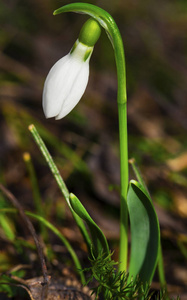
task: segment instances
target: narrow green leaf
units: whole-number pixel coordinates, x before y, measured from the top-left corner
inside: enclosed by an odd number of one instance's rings
[[[109,247],[106,239],[103,233],[96,223],[95,223],[86,210],[80,201],[74,194],[70,193],[70,202],[72,207],[74,211],[81,219],[85,221],[90,231],[91,236],[93,244],[92,244],[90,249],[90,253],[93,253],[94,256],[97,257],[102,253],[108,255],[109,255]]]
[[[63,195],[70,210],[83,237],[86,243],[88,248],[90,248],[90,244],[91,242],[85,226],[83,222],[77,215],[73,210],[70,204],[69,199],[69,192],[63,179],[56,165],[53,160],[53,159],[48,150],[46,146],[38,132],[36,128],[32,123],[29,127],[29,129],[32,134],[34,139],[45,159],[57,183]]]
[[[155,270],[157,262],[160,240],[160,232],[158,220],[153,204],[147,193],[142,185],[134,180],[132,180],[129,185],[129,188],[127,198],[127,203],[129,212],[131,232],[131,250],[129,270],[129,279],[133,275],[134,280],[139,274],[140,280],[144,283],[151,283]]]
[[[144,193],[149,197],[150,197],[149,190],[148,192],[148,187],[147,187],[142,175],[138,167],[137,166],[134,158],[130,158],[132,159],[129,159],[129,164],[131,165],[134,172],[138,181],[141,185],[141,188],[144,188]]]
[[[0,220],[0,228],[1,226],[3,230],[5,235],[10,241],[14,241],[16,238],[15,232],[15,228],[13,223],[7,216],[1,215]]]

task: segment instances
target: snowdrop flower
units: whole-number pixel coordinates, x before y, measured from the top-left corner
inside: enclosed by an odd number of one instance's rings
[[[44,85],[43,96],[43,107],[44,113],[47,118],[55,117],[56,121],[60,119],[67,115],[77,104],[81,98],[86,88],[88,82],[89,74],[89,62],[94,46],[100,35],[101,30],[99,25],[94,19],[90,19],[83,25],[78,39],[69,53],[58,61],[55,64],[51,69],[47,77]]]

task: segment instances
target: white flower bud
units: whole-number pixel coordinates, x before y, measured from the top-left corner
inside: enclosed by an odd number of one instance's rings
[[[88,82],[89,72],[89,60],[94,47],[89,47],[83,44],[77,40],[77,41],[72,49],[69,54],[59,60],[55,64],[51,69],[47,77],[44,85],[43,96],[43,108],[46,118],[56,117],[54,118],[58,120],[62,118],[68,114],[77,104],[81,98],[86,88]]]
[[[51,69],[47,77],[44,85],[43,96],[43,108],[46,118],[55,117],[57,120],[62,118],[68,114],[77,104],[81,98],[86,88],[88,82],[89,72],[89,62],[94,46],[98,39],[100,35],[101,31],[100,25],[94,19],[90,18],[83,26],[80,32],[79,38],[74,45],[70,53],[58,61]]]

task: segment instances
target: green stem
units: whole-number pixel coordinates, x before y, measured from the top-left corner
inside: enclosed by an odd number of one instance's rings
[[[119,129],[120,151],[120,165],[121,179],[120,212],[120,244],[119,263],[120,261],[119,270],[122,271],[127,270],[128,240],[128,219],[127,200],[128,178],[128,158],[127,137],[127,131],[126,110],[126,103],[122,103],[124,104],[118,104],[119,122]]]
[[[119,271],[127,271],[128,249],[128,219],[127,198],[127,194],[129,178],[128,173],[128,143],[127,120],[127,101],[126,80],[126,76],[125,59],[123,43],[119,30],[115,22],[112,28],[113,28],[113,41],[115,57],[117,70],[118,86],[118,90],[117,99],[118,105],[119,127],[119,137],[120,159],[120,186],[121,190],[120,195],[120,246],[119,259],[120,263],[119,267]]]
[[[128,173],[128,144],[127,121],[127,101],[126,80],[126,76],[125,59],[123,43],[119,30],[114,20],[110,25],[110,33],[112,38],[112,42],[114,49],[117,72],[118,86],[117,100],[118,106],[119,128],[119,138],[120,160],[120,238],[119,267],[119,271],[127,271],[128,249],[128,219],[127,200],[128,180],[129,182]]]

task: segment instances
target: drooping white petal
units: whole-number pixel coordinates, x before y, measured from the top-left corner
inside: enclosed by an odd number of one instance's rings
[[[45,81],[43,92],[43,101],[42,101],[44,113],[47,119],[48,118],[55,117],[59,112],[61,108],[62,104],[61,97],[61,87],[63,83],[66,79],[65,79],[71,62],[70,58],[70,54],[68,54],[56,62],[49,72],[47,77]]]
[[[82,65],[80,70],[75,79],[73,83],[70,91],[68,95],[63,103],[61,110],[58,115],[57,114],[56,120],[58,120],[66,116],[77,104],[80,100],[85,91],[88,82],[89,74],[89,62],[84,62]]]
[[[77,41],[72,51],[67,55],[58,61],[51,69],[47,77],[44,85],[43,98],[43,107],[46,118],[56,117],[56,119],[60,119],[69,113],[76,105],[79,101],[83,94],[86,88],[88,80],[89,72],[89,61],[91,54],[93,50],[93,47],[89,47]]]

